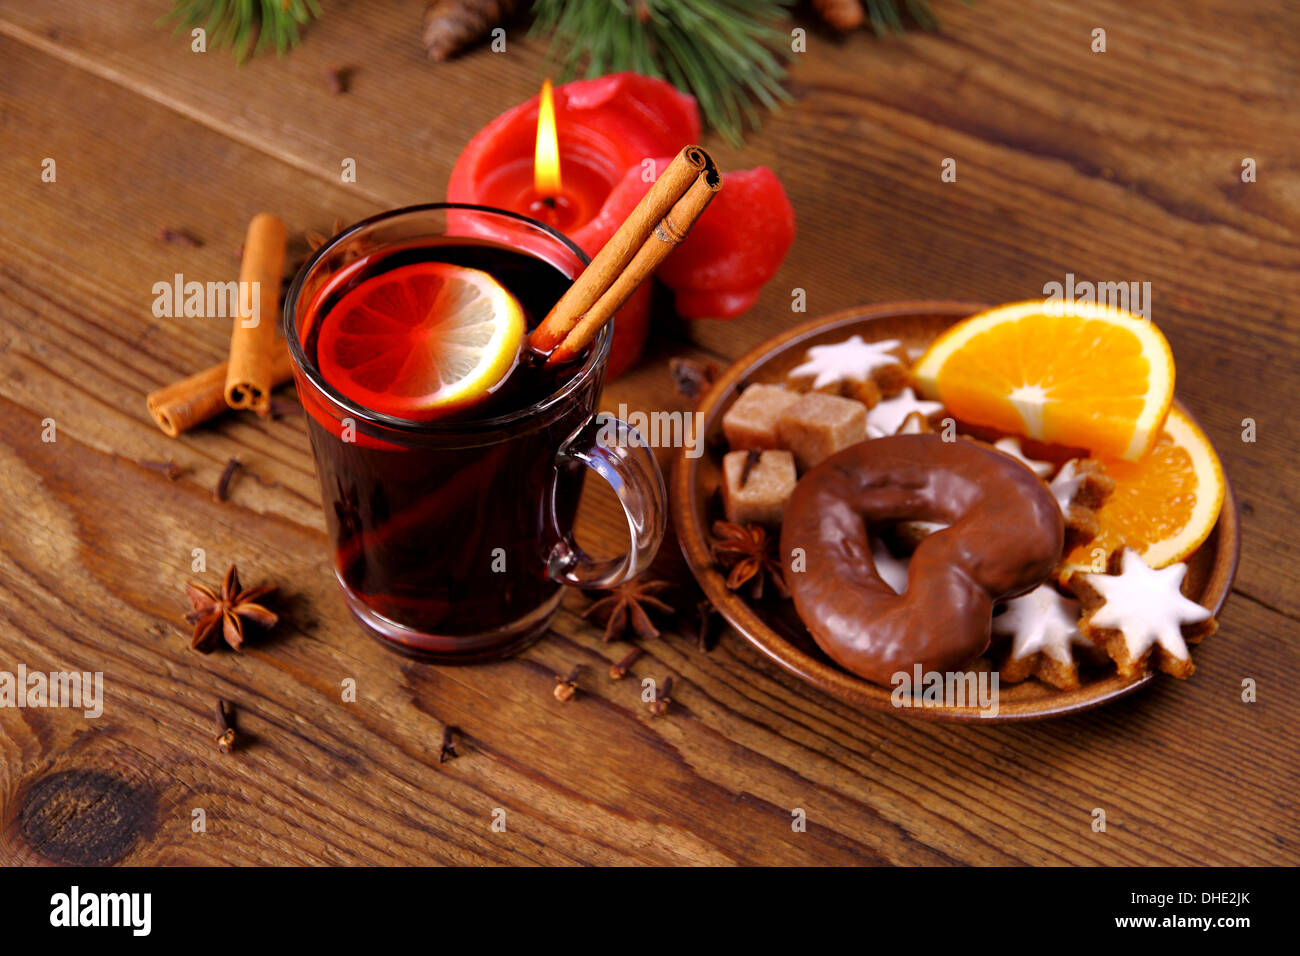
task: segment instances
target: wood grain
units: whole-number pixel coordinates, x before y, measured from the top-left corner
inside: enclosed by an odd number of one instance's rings
[[[1241,498],[1244,546],[1236,590],[1189,683],[1167,680],[1103,710],[1029,727],[947,726],[860,713],[775,670],[732,633],[704,655],[682,625],[669,628],[621,684],[604,676],[627,645],[603,645],[571,595],[547,640],[512,661],[480,668],[435,668],[402,661],[374,644],[349,619],[331,577],[304,421],[228,416],[175,442],[160,435],[143,408],[146,391],[223,358],[229,323],[154,319],[151,284],[179,272],[202,280],[234,278],[239,237],[254,211],[274,209],[297,235],[394,205],[440,198],[452,161],[474,129],[540,85],[543,49],[512,34],[506,55],[482,51],[436,68],[421,59],[418,2],[331,4],[296,52],[234,69],[225,53],[197,54],[153,23],[166,4],[0,1],[0,179],[6,186],[0,233],[0,668],[103,670],[106,712],[95,721],[64,710],[0,710],[0,862],[191,863],[1298,863],[1295,670],[1300,598],[1294,471],[1300,444],[1288,397],[1297,389],[1300,175],[1293,153],[1300,129],[1294,74],[1300,23],[1294,8],[1255,12],[1230,2],[942,4],[945,32],[880,42],[863,33],[838,42],[816,32],[791,74],[797,103],[769,120],[744,150],[715,149],[723,169],[768,164],[785,180],[800,222],[793,252],[754,310],[731,323],[661,321],[647,362],[606,390],[606,408],[680,409],[666,373],[669,356],[734,357],[791,323],[791,290],[806,290],[810,315],[866,301],[927,296],[999,301],[1040,295],[1043,283],[1064,278],[1151,281],[1154,315],[1175,348],[1180,394],[1210,431]],[[249,582],[282,584],[284,624],[244,656],[192,654],[180,620],[186,578],[214,579],[233,560]],[[584,500],[579,537],[596,552],[620,549],[616,504],[597,490]],[[210,742],[215,697],[235,701],[247,748],[222,756]],[[677,677],[670,715],[650,717],[637,678]],[[237,454],[246,466],[224,505],[209,494],[223,463]],[[555,702],[552,676],[585,664],[576,701]],[[351,93],[330,96],[322,72],[340,62],[355,67]],[[443,725],[463,729],[459,759],[437,762]],[[694,602],[674,541],[658,562]],[[170,456],[187,471],[176,483],[138,464]],[[198,249],[159,243],[163,225],[200,237]],[[1108,53],[1088,52],[1092,27],[1108,29]],[[358,160],[358,183],[338,181],[342,157]],[[958,182],[939,182],[940,160],[957,158]],[[1242,157],[1258,160],[1258,183],[1240,182]],[[45,156],[58,159],[58,183],[39,181]],[[1259,682],[1259,702],[1240,702],[1245,677]],[[193,548],[206,550],[207,574],[190,572]],[[1241,442],[1242,419],[1256,420],[1258,442]],[[1107,833],[1090,830],[1095,807],[1107,810]],[[793,809],[807,811],[807,833],[791,831]],[[493,809],[506,810],[507,832],[491,831]],[[55,420],[57,442],[41,441],[45,419]],[[194,809],[206,811],[206,833],[193,832]],[[342,701],[343,681],[356,681],[357,701]]]

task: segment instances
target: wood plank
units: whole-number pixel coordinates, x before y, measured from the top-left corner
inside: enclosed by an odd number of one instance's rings
[[[71,56],[61,37],[0,42],[4,181],[10,185],[0,256],[0,667],[104,669],[109,690],[105,718],[92,722],[62,711],[0,711],[0,861],[37,863],[79,843],[33,828],[39,784],[66,770],[84,793],[113,793],[141,819],[90,862],[1296,863],[1294,726],[1298,706],[1277,680],[1295,669],[1293,493],[1276,479],[1296,441],[1277,398],[1294,383],[1294,328],[1268,316],[1265,292],[1286,289],[1296,243],[1264,212],[1228,225],[1131,209],[1129,195],[1019,147],[978,146],[989,168],[958,204],[888,158],[943,142],[904,114],[836,91],[886,75],[912,56],[961,55],[970,66],[1007,41],[957,32],[875,50],[862,80],[864,36],[835,50],[834,81],[813,89],[744,153],[747,163],[778,157],[806,224],[792,259],[754,316],[691,331],[705,348],[730,356],[785,323],[780,283],[818,289],[815,308],[929,290],[1006,298],[1004,282],[1040,282],[1048,264],[1085,276],[1149,241],[1152,277],[1176,277],[1189,261],[1215,264],[1226,288],[1189,269],[1202,301],[1169,324],[1186,382],[1190,377],[1247,503],[1247,560],[1219,635],[1197,650],[1198,676],[1185,684],[1163,679],[1144,693],[1095,713],[1024,727],[956,727],[861,714],[772,669],[732,633],[707,657],[673,628],[636,667],[637,676],[678,675],[672,714],[650,719],[633,682],[610,683],[602,672],[626,648],[602,645],[571,597],[547,641],[503,665],[436,669],[400,661],[366,639],[348,618],[330,579],[309,450],[301,420],[264,424],[232,418],[176,443],[162,439],[142,410],[145,390],[222,355],[227,329],[158,322],[148,312],[152,280],[180,271],[219,278],[233,274],[233,249],[251,212],[274,207],[298,231],[402,201],[392,183],[356,190],[334,183],[325,160],[296,152],[310,127],[306,105],[273,149],[260,133],[235,136],[203,109],[141,92],[118,59],[147,61],[159,38],[132,47],[117,11],[95,11],[101,53]],[[194,546],[206,547],[212,569],[234,559],[257,576],[290,583],[284,626],[248,655],[199,658],[185,648],[180,590]],[[663,351],[605,395],[606,406],[671,407]],[[209,712],[216,695],[236,700],[254,747],[224,758],[210,745]],[[1227,379],[1268,438],[1233,452],[1225,440],[1240,412],[1222,397]],[[224,507],[207,493],[229,454],[245,457],[251,473]],[[611,503],[584,502],[584,530],[597,546],[615,548]],[[551,698],[552,675],[586,663],[580,698],[564,706]],[[156,244],[162,224],[197,230],[209,242],[197,251]],[[439,766],[436,749],[444,722],[464,728],[463,757]],[[171,454],[194,471],[174,485],[136,463]],[[309,44],[281,64],[305,88],[319,65]],[[483,83],[483,55],[447,71],[469,90]],[[60,157],[60,183],[39,183],[39,158]],[[415,130],[414,112],[399,97],[388,121]],[[1242,677],[1260,681],[1260,703],[1239,703]],[[360,31],[368,62],[380,62],[379,33]],[[340,682],[350,676],[361,690],[357,704],[340,702]],[[1217,318],[1238,306],[1243,329],[1226,333]],[[209,833],[190,832],[193,808],[208,810]],[[493,807],[507,809],[508,833],[489,831]],[[1092,808],[1107,809],[1108,833],[1090,832]],[[808,833],[790,831],[792,808],[808,810]],[[1008,196],[990,201],[1000,156]],[[44,418],[57,420],[59,442],[39,441]],[[1192,49],[1180,24],[1170,34],[1175,54]],[[1138,17],[1133,28],[1152,43],[1158,23]],[[827,257],[828,238],[863,253]],[[178,69],[171,91],[202,85]],[[669,545],[661,565],[680,575],[680,559]],[[0,6],[6,33],[24,10]],[[840,188],[849,176],[868,185],[850,198]],[[1196,241],[1190,261],[1170,234]],[[837,115],[857,147],[833,133]],[[509,73],[522,99],[532,82]]]

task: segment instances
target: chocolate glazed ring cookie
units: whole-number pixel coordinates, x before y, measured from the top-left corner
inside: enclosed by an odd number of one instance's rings
[[[800,479],[784,512],[781,542],[786,578],[798,613],[820,647],[841,666],[875,683],[890,687],[892,675],[920,664],[927,671],[952,671],[965,666],[988,647],[993,603],[1029,591],[1047,577],[1061,556],[1064,520],[1052,495],[1034,474],[1012,458],[964,439],[949,443],[932,434],[894,436],[865,441],[831,456]],[[912,556],[905,593],[897,595],[876,572],[868,536],[870,524],[907,519],[948,523],[949,527],[924,538]],[[790,557],[802,548],[804,569]]]

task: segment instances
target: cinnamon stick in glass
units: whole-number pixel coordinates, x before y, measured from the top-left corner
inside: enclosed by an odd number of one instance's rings
[[[698,146],[687,146],[681,151],[589,265],[529,337],[529,347],[548,356],[548,364],[568,361],[581,353],[604,325],[683,238],[721,186],[721,177],[709,154]]]
[[[228,365],[224,386],[225,401],[233,409],[249,408],[264,416],[269,415],[275,350],[277,341],[279,292],[287,242],[287,231],[282,219],[267,213],[260,213],[250,222],[246,236],[240,272],[238,313],[234,321]]]
[[[222,362],[187,378],[154,391],[145,398],[149,412],[164,433],[173,438],[229,409],[225,392],[228,363]],[[272,389],[292,379],[292,361],[283,339],[277,339],[272,356]]]

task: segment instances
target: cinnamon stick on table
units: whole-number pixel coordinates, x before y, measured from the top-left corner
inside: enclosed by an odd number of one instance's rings
[[[548,363],[564,362],[577,356],[594,338],[599,330],[684,237],[721,186],[721,177],[709,154],[698,146],[685,146],[590,264],[529,337],[529,347],[548,356]]]
[[[154,391],[147,395],[146,402],[150,414],[165,434],[173,438],[229,409],[225,389],[229,363],[222,362],[187,378]],[[283,339],[277,339],[272,353],[271,388],[276,387],[292,379],[293,367],[289,353]]]
[[[234,320],[229,360],[224,387],[225,401],[232,408],[249,408],[264,416],[269,415],[270,394],[273,388],[273,368],[277,337],[279,292],[287,242],[287,230],[282,220],[272,214],[260,213],[250,222],[245,241],[240,273],[238,314]]]

